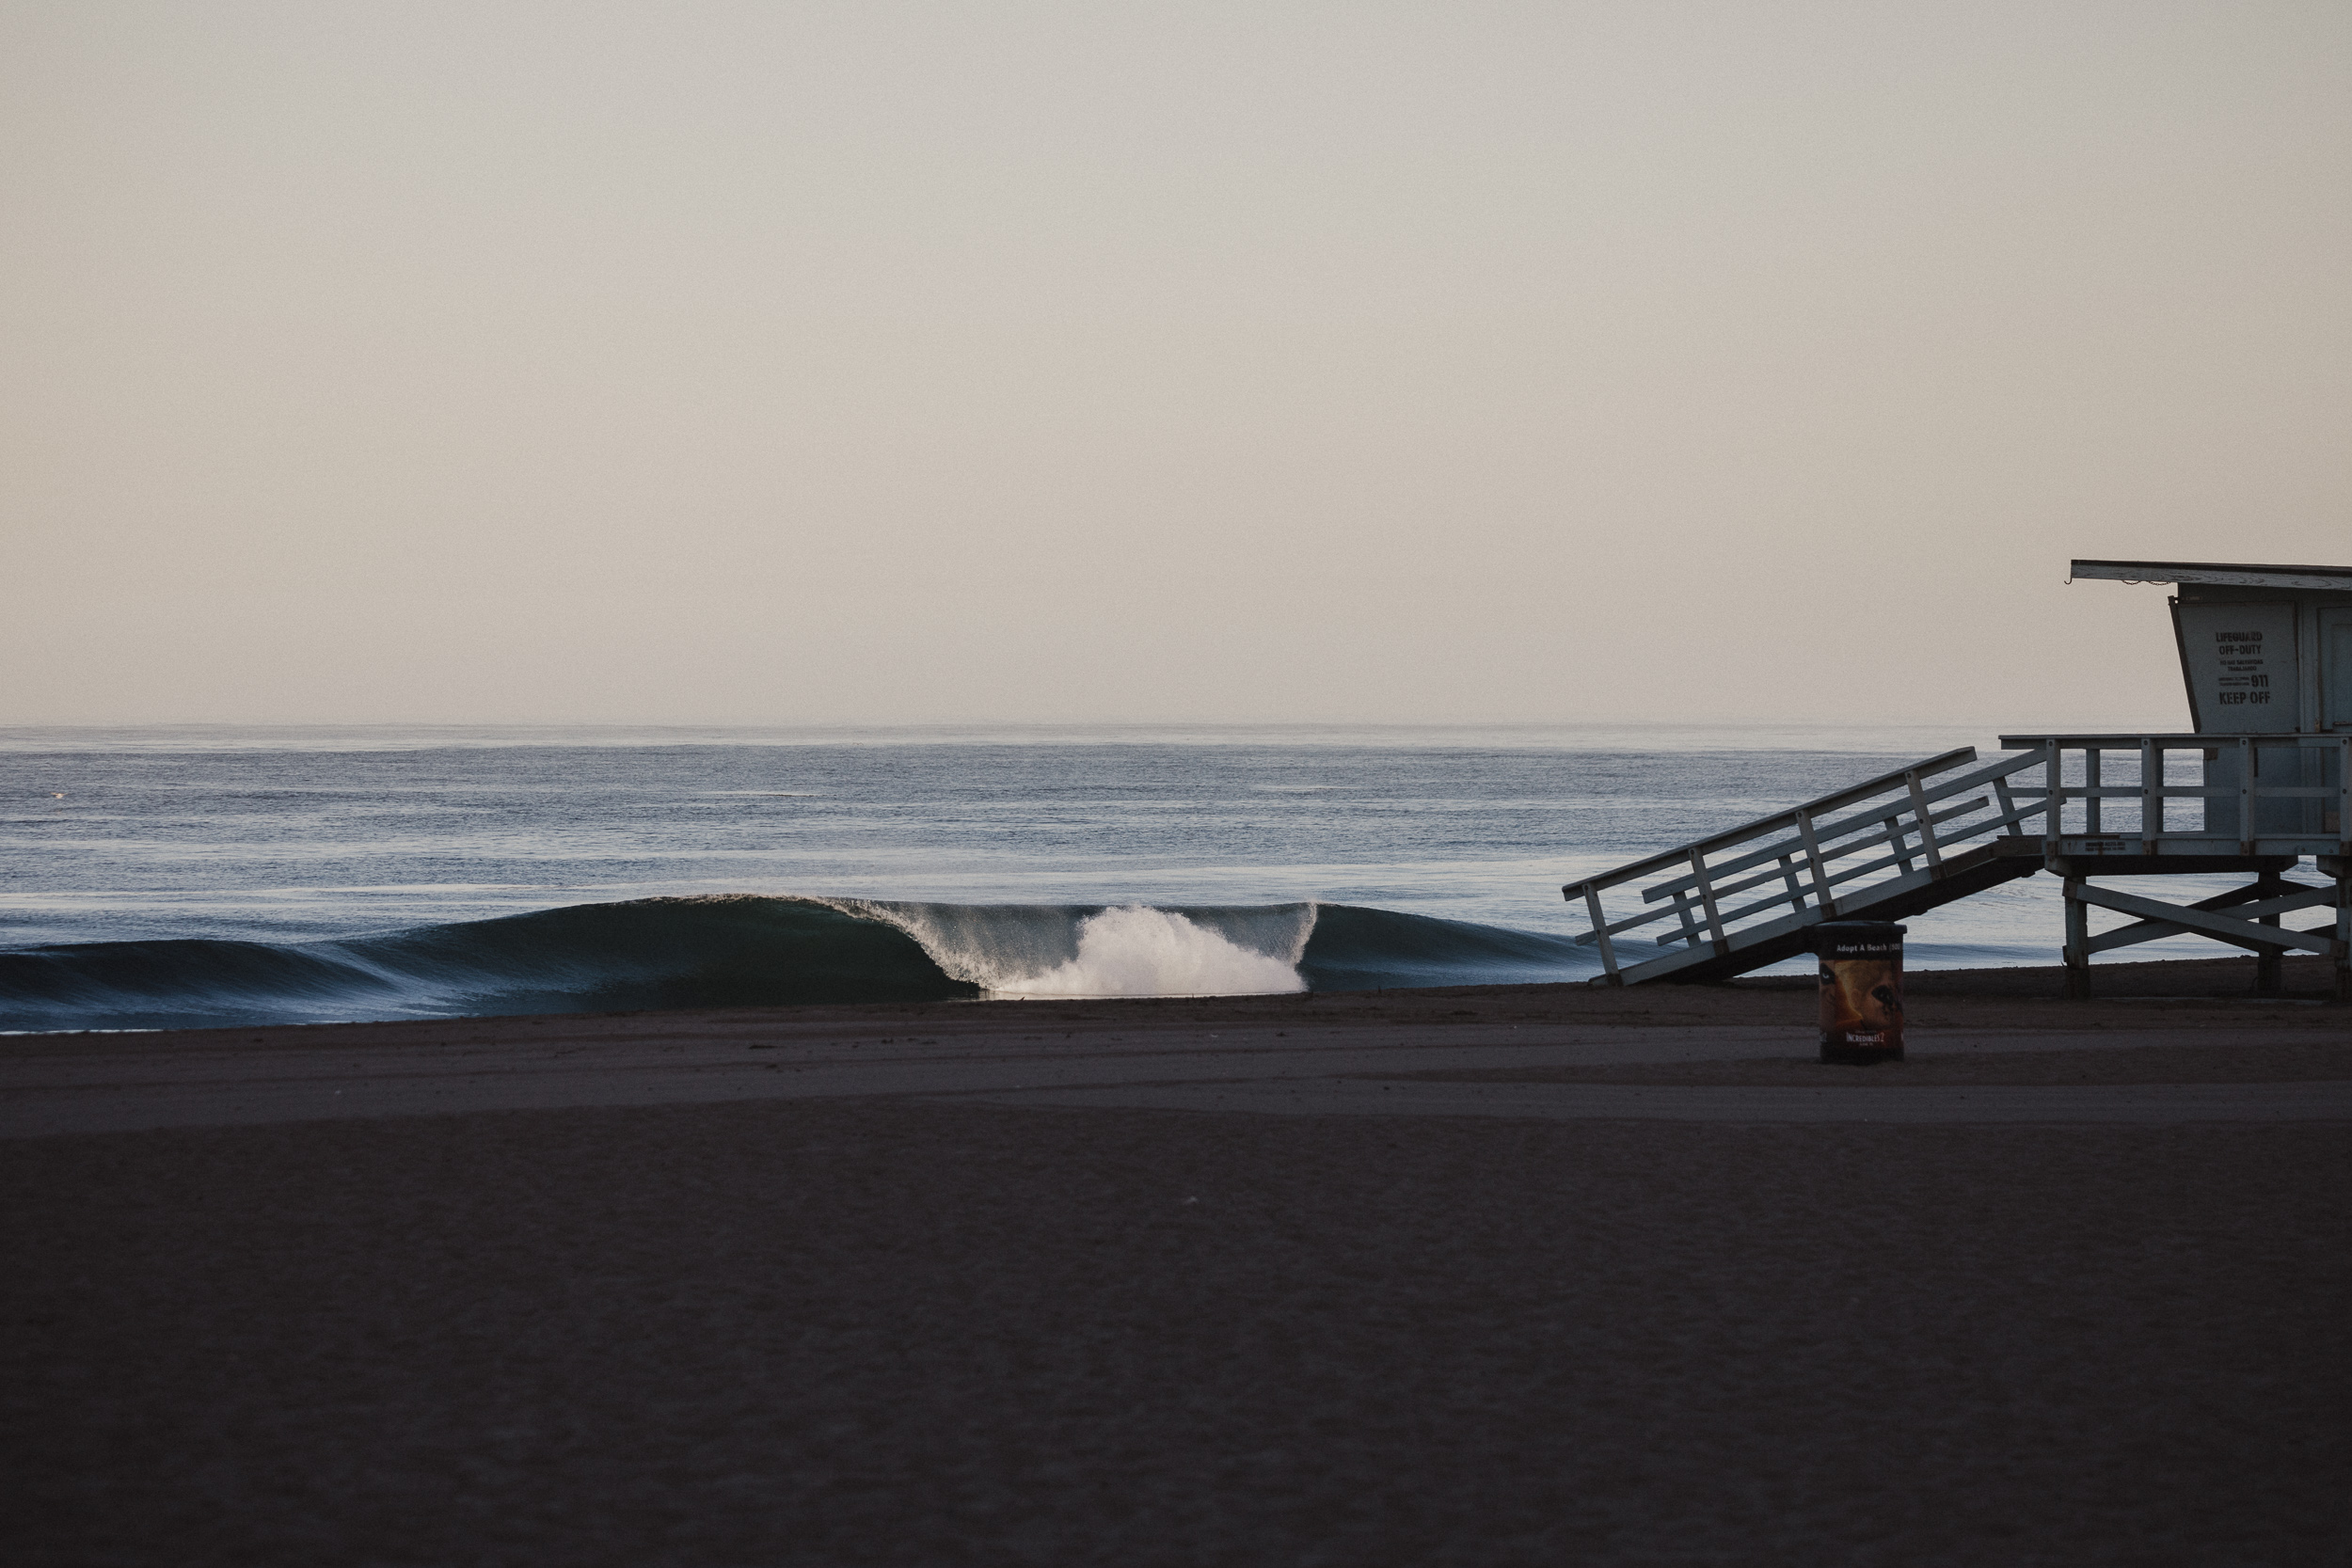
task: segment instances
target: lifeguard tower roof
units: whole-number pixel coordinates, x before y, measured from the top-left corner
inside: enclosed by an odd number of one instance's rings
[[[2093,560],[2075,560],[2071,562],[2071,577],[2144,583],[2201,584],[2352,593],[2352,566]]]

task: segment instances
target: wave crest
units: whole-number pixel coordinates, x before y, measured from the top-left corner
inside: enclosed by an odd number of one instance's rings
[[[984,906],[730,895],[584,905],[326,942],[285,943],[203,940],[67,944],[0,953],[0,1030],[161,1028],[611,1010],[1047,997],[1243,994],[1571,980],[1595,965],[1565,938],[1351,906],[1301,903],[1247,907]]]
[[[1050,970],[993,989],[993,994],[1009,997],[1223,995],[1295,992],[1307,990],[1294,956],[1306,945],[1303,931],[1290,958],[1248,949],[1177,912],[1140,906],[1112,907],[1083,921],[1077,928],[1078,952],[1073,958]]]
[[[1317,906],[1310,903],[1253,907],[1048,906],[960,905],[840,899],[834,908],[897,927],[916,941],[946,974],[995,997],[1147,996],[1292,993],[1309,989],[1298,969],[1317,922]]]

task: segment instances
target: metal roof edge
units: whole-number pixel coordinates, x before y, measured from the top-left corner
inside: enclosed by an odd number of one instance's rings
[[[2164,582],[2298,589],[2352,593],[2352,566],[2098,560],[2074,560],[2070,564],[2070,578],[2154,583]]]

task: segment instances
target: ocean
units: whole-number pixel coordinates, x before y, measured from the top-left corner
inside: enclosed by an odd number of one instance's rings
[[[1113,727],[816,729],[192,726],[0,731],[0,1030],[143,1028],[686,1006],[995,997],[1213,994],[1585,979],[1598,970],[1559,886],[1962,744],[1996,754],[1991,736],[1943,728],[1590,725],[1506,727]],[[1913,967],[2054,962],[2061,931],[2056,883],[2036,876],[1912,921]],[[2175,940],[2166,957],[2225,950]]]

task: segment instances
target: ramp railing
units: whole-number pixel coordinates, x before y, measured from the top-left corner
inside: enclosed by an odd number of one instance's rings
[[[2058,810],[2044,830],[2054,851],[2071,854],[2275,855],[2352,854],[2352,734],[2177,734],[2003,736],[2002,747],[2058,760]],[[2185,810],[2167,811],[2167,803],[2181,799],[2202,802],[2193,825]]]
[[[1983,765],[1974,748],[1963,748],[1902,768],[1801,806],[1644,859],[1562,889],[1570,904],[1581,904],[1591,927],[1573,941],[1597,948],[1608,977],[1628,984],[1722,958],[1828,919],[1862,917],[1869,908],[1943,879],[1955,853],[1991,853],[1981,841],[2046,813],[2047,775],[2030,784],[2014,782],[2016,773],[2045,768],[2054,753],[2044,747]],[[1667,922],[1663,935],[1645,929]]]

